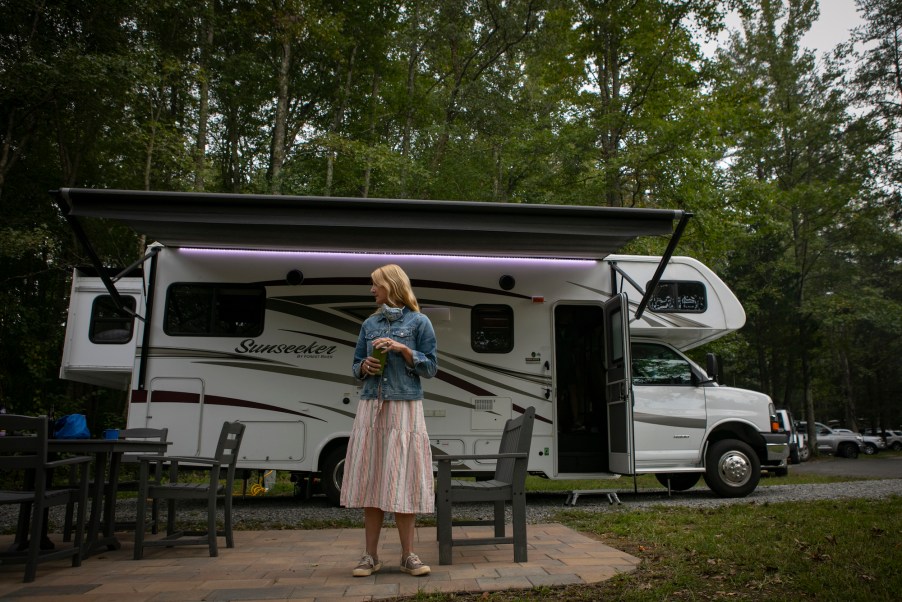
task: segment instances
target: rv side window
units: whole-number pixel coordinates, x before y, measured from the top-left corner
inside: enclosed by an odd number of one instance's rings
[[[263,331],[266,295],[264,286],[255,285],[178,283],[170,286],[168,290],[164,321],[164,332],[171,336],[259,336]]]
[[[651,311],[660,312],[701,313],[707,310],[706,288],[702,282],[690,281],[660,281],[651,298],[648,306]]]
[[[89,331],[89,340],[96,344],[125,344],[132,340],[134,318],[119,313],[111,295],[103,295],[95,298],[93,303]],[[136,306],[136,301],[134,297],[126,296],[120,296],[123,304],[128,310],[134,313]]]
[[[511,307],[506,305],[475,305],[471,311],[471,348],[478,353],[508,353],[514,348],[514,328],[513,311]]]
[[[633,343],[631,347],[632,357],[632,382],[636,385],[692,385],[692,372],[688,361],[673,350],[663,345],[647,343]]]

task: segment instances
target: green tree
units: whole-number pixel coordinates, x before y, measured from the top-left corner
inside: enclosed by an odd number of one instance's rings
[[[733,276],[747,295],[751,330],[747,334],[757,352],[757,373],[765,389],[781,405],[804,409],[812,439],[816,411],[826,410],[826,399],[815,400],[814,385],[818,368],[834,374],[831,384],[854,427],[856,401],[863,395],[853,387],[854,379],[840,377],[851,365],[841,346],[833,344],[838,333],[825,328],[824,300],[838,273],[859,273],[860,267],[848,251],[856,246],[855,231],[850,227],[865,212],[864,193],[876,157],[871,153],[880,140],[867,117],[854,117],[850,100],[843,88],[836,85],[841,72],[818,72],[811,52],[800,50],[800,40],[819,13],[814,0],[763,1],[759,12],[745,15],[743,35],[736,35],[721,59],[732,74],[729,84],[719,91],[733,99],[744,99],[734,133],[737,145],[729,168],[733,209],[742,213],[748,226],[745,239],[737,243],[747,257],[732,264]],[[831,362],[822,361],[831,348],[836,352]]]

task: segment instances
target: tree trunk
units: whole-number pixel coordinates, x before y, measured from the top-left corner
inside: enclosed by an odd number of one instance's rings
[[[411,134],[413,127],[414,110],[415,104],[416,77],[421,51],[417,36],[412,34],[407,64],[405,112],[401,135],[401,155],[404,160],[400,179],[402,196],[409,197],[409,174],[408,163],[410,159],[411,141]],[[411,21],[411,26],[414,33],[419,29],[419,3],[414,3],[414,11]]]
[[[356,43],[352,48],[348,61],[348,68],[344,86],[342,92],[342,97],[340,102],[336,108],[333,118],[331,132],[334,136],[338,133],[342,123],[350,94],[351,85],[353,80],[356,54],[358,46]],[[327,155],[326,178],[324,196],[331,196],[334,173],[334,164],[337,157],[337,154],[333,147]]]
[[[377,142],[376,129],[376,120],[379,103],[378,101],[380,84],[381,80],[378,74],[375,74],[372,89],[372,103],[369,127],[370,135],[370,148],[374,148]],[[368,199],[372,170],[372,158],[368,156],[366,159],[361,190],[361,196]]]
[[[207,133],[209,114],[209,91],[210,69],[210,58],[214,35],[214,14],[215,6],[213,0],[208,0],[204,17],[205,23],[205,37],[202,42],[201,51],[199,103],[198,125],[194,158],[194,190],[200,192],[205,189],[205,164]]]
[[[278,77],[278,90],[275,120],[273,132],[272,147],[269,174],[271,194],[281,194],[282,169],[285,161],[285,150],[288,114],[288,92],[289,72],[291,64],[291,39],[286,33],[281,43],[281,59]]]

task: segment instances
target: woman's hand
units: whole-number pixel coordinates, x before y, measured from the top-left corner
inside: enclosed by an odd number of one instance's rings
[[[379,362],[375,357],[369,356],[361,362],[361,376],[364,377],[376,374],[378,373],[380,366]]]
[[[404,344],[387,337],[375,339],[373,343],[374,347],[381,349],[386,352],[394,352],[403,353],[404,350],[409,348]]]

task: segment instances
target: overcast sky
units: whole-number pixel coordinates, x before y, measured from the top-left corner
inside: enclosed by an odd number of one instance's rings
[[[848,40],[851,29],[863,23],[857,11],[854,0],[820,0],[820,16],[803,40],[803,45],[808,47],[815,51],[818,57],[831,50],[839,43]]]
[[[820,16],[803,39],[802,45],[814,51],[818,58],[830,51],[839,43],[849,39],[851,29],[863,23],[856,9],[855,0],[820,0]],[[726,20],[727,28],[731,30],[741,29],[741,24],[738,15],[733,14],[728,16]],[[716,43],[702,44],[706,52],[713,52]],[[720,44],[724,43],[727,37],[726,32],[720,36]]]

